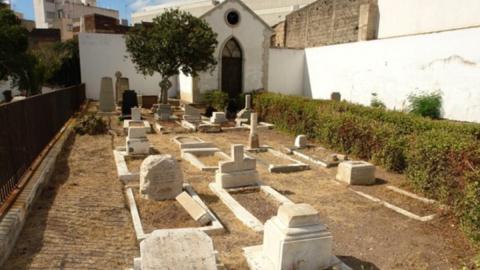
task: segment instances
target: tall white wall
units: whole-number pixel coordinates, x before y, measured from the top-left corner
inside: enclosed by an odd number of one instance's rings
[[[404,109],[408,105],[407,96],[412,93],[439,90],[443,93],[443,114],[445,118],[465,121],[480,122],[480,28],[467,29],[430,34],[412,36],[305,49],[304,94],[315,99],[329,99],[332,92],[340,92],[344,100],[369,106],[373,93],[391,109]],[[285,71],[281,68],[273,69],[271,65],[269,74],[270,86],[289,83],[293,85],[288,90],[271,88],[269,90],[283,93],[295,90],[300,81],[292,82],[285,82]],[[270,54],[270,63],[277,63],[286,69],[290,63],[289,52],[284,50],[278,50]],[[291,79],[300,77],[292,75]]]
[[[304,76],[305,54],[305,50],[281,49],[270,49],[269,56],[269,77],[268,90],[271,91],[287,95],[303,95],[304,87]]]
[[[136,91],[138,95],[157,95],[161,92],[158,85],[162,78],[158,73],[153,76],[144,76],[136,71],[134,65],[128,56],[126,49],[125,41],[123,35],[109,34],[85,33],[80,33],[79,36],[80,61],[82,82],[86,84],[86,90],[87,98],[98,100],[99,96],[101,79],[103,77],[111,77],[115,81],[115,76],[116,71],[120,71],[124,77],[129,77],[130,88]],[[177,88],[176,82],[176,78],[172,78],[173,85],[169,92],[170,95],[174,95]]]
[[[378,38],[386,38],[390,37],[442,31],[469,27],[476,26],[480,26],[480,0],[378,0],[379,11],[380,15],[379,25]]]

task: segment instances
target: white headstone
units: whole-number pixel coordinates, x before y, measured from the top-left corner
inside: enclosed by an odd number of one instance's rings
[[[294,146],[298,148],[303,148],[307,146],[307,136],[305,135],[298,135],[295,140]]]
[[[279,207],[277,216],[273,217],[265,223],[263,243],[263,253],[269,260],[272,264],[274,270],[293,269],[312,270],[325,269],[331,266],[332,252],[332,236],[321,222],[317,211],[311,206],[307,204],[284,204]]]
[[[131,120],[136,121],[140,121],[141,119],[141,109],[137,107],[133,107],[132,109],[131,107]]]
[[[139,263],[142,270],[170,269],[181,270],[201,269],[204,270],[217,270],[215,253],[212,239],[206,233],[196,229],[163,229],[154,231],[144,240],[140,244],[140,253],[141,257]]]
[[[182,192],[183,186],[183,174],[179,164],[171,155],[150,155],[142,162],[140,170],[140,193],[142,197],[153,200],[164,200],[173,199]]]
[[[256,170],[256,160],[252,158],[245,157],[244,153],[243,144],[231,145],[231,161],[223,161],[219,162],[219,168],[216,173],[216,182],[223,188],[234,188],[239,187],[256,185],[259,179],[258,174]]]

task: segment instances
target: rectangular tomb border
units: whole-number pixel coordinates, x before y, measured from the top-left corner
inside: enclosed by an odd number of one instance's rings
[[[293,204],[293,202],[283,195],[271,187],[263,184],[260,181],[249,187],[228,189],[222,188],[220,184],[214,182],[209,184],[209,187],[232,212],[235,216],[238,219],[246,226],[256,232],[262,232],[264,228],[263,223],[236,200],[229,192],[245,190],[258,189],[270,198],[276,201],[281,205],[286,204]]]
[[[192,219],[198,218],[197,213],[200,211],[198,207],[194,206],[196,209],[190,208],[189,204],[192,205],[192,200],[197,203],[197,206],[199,206],[207,213],[206,217],[199,217],[202,219],[200,223],[208,224],[201,227],[195,228],[191,228],[193,229],[202,231],[210,235],[218,234],[224,232],[224,227],[218,218],[208,207],[203,201],[190,184],[184,182],[183,186],[183,190],[181,194],[186,193],[191,198],[185,199],[189,201],[188,203],[183,202],[179,202],[182,206],[182,207],[186,206],[188,208],[184,209],[192,216],[192,214],[196,217],[192,217]],[[132,188],[126,188],[127,199],[128,201],[137,240],[140,241],[146,238],[149,234],[145,232],[143,227],[141,218]],[[206,222],[205,218],[210,219]]]
[[[270,173],[285,173],[301,171],[310,169],[310,166],[298,160],[294,159],[287,155],[281,152],[268,147],[260,150],[247,150],[248,154],[254,157],[261,163],[265,164],[267,166]],[[280,159],[285,161],[284,165],[274,161],[270,161],[265,158],[262,158],[261,155],[272,155],[272,159]]]
[[[128,155],[125,148],[123,147],[119,147],[114,150],[113,149],[114,158],[117,170],[118,179],[124,183],[125,184],[132,181],[138,181],[139,179],[139,172],[131,172],[128,167],[126,162],[126,158]]]
[[[123,125],[124,133],[127,134],[128,134],[128,129],[129,127],[138,126],[143,126],[145,129],[146,133],[151,133],[152,131],[152,129],[150,123],[146,120],[124,120]]]
[[[187,161],[191,164],[198,169],[202,171],[215,171],[219,168],[218,166],[218,162],[214,162],[217,160],[223,161],[229,159],[229,156],[217,148],[189,148],[181,150],[181,155],[183,159]],[[206,159],[214,159],[213,162],[207,162]]]

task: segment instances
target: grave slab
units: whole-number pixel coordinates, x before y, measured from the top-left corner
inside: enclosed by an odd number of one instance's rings
[[[164,269],[187,270],[196,269],[213,270],[217,269],[215,252],[213,246],[213,241],[206,233],[193,229],[168,229],[166,230],[156,230],[140,243],[141,270],[151,270]]]
[[[110,77],[104,77],[101,79],[100,96],[100,108],[99,108],[101,112],[112,112],[116,109],[114,97],[113,86],[112,78]]]

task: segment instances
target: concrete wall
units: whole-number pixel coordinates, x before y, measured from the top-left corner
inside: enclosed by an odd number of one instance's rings
[[[134,65],[128,56],[123,35],[112,34],[80,33],[79,37],[80,59],[82,83],[85,83],[87,98],[98,100],[99,97],[101,78],[106,76],[111,77],[115,81],[115,72],[120,71],[124,77],[129,77],[130,88],[134,90],[140,95],[158,95],[160,91],[158,84],[161,80],[161,76],[158,73],[153,76],[144,76],[136,71]],[[174,95],[177,88],[176,79],[174,77],[172,87],[169,94]]]
[[[480,26],[480,0],[378,0],[378,4],[380,13],[380,20],[378,37],[383,38],[440,31],[476,26]]]
[[[304,76],[305,54],[305,50],[283,49],[270,49],[269,56],[269,90],[270,91],[287,95],[303,95],[304,85]]]
[[[443,108],[444,117],[457,120],[480,122],[480,36],[480,27],[461,30],[380,40],[369,41],[305,49],[304,94],[315,99],[329,99],[332,92],[340,92],[344,100],[369,105],[372,98],[372,93],[376,93],[379,99],[392,109],[403,109],[408,105],[407,96],[415,92],[440,90],[443,94],[444,103]],[[269,90],[284,93],[295,92],[300,82],[285,81],[285,73],[290,63],[300,62],[301,56],[296,54],[292,55],[289,50],[272,50],[270,57],[271,66],[269,74],[270,86],[287,84],[291,84],[288,89],[277,89],[270,87]],[[275,65],[280,66],[283,61],[282,68],[272,68]],[[298,78],[300,76],[292,76],[291,79]]]

